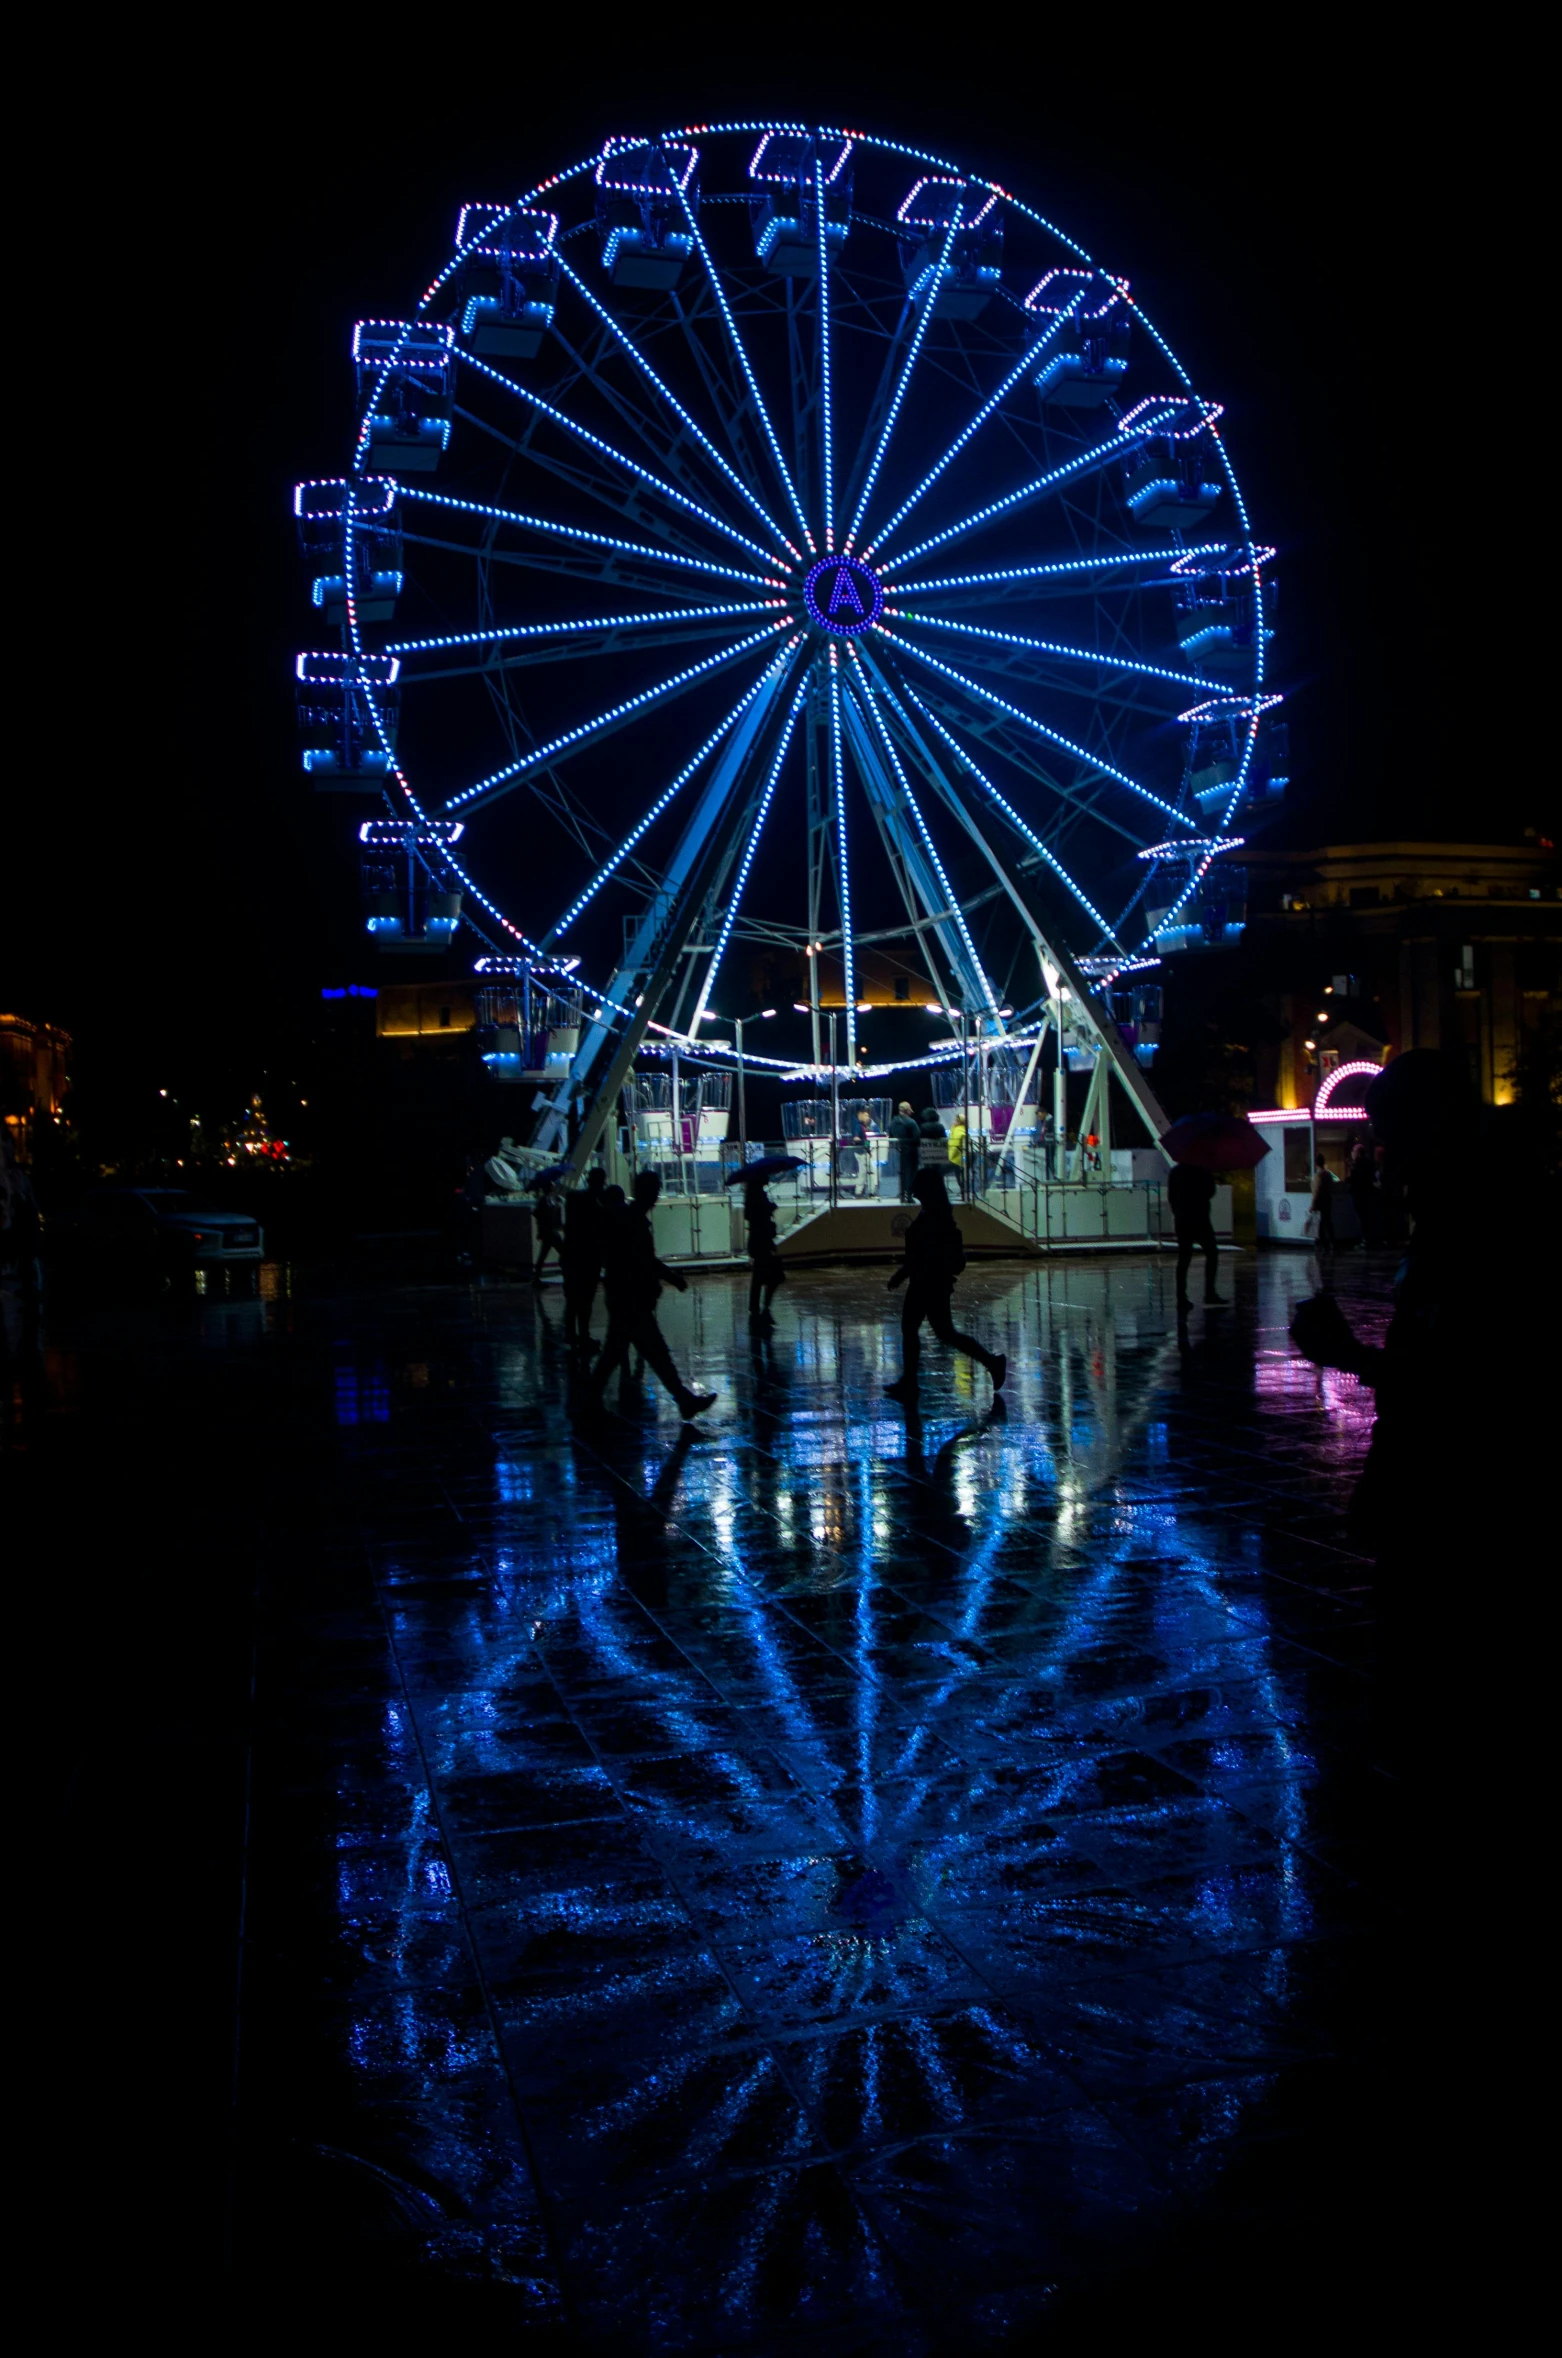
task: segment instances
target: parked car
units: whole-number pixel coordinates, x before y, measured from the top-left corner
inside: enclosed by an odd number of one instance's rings
[[[73,1209],[48,1219],[45,1235],[48,1250],[74,1268],[131,1276],[140,1273],[168,1279],[193,1272],[256,1266],[264,1256],[263,1234],[251,1216],[207,1207],[190,1191],[157,1187],[117,1187],[92,1190]]]

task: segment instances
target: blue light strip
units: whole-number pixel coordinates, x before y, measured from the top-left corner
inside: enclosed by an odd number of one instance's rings
[[[1086,768],[1119,784],[1160,810],[1168,819],[1191,830],[1203,822],[1190,818],[1105,760],[1089,752],[1028,713],[946,665],[906,640],[881,627],[880,637],[980,700],[996,708],[1079,761]]]
[[[561,254],[558,259],[563,272],[653,387],[659,397],[695,438],[701,448],[762,522],[791,560],[801,562],[800,553],[787,539],[766,508],[717,449],[625,331]]]
[[[649,709],[679,693],[696,680],[736,660],[788,628],[787,623],[778,623],[712,655],[567,732],[447,800],[445,809],[455,809],[473,799],[518,782],[525,774],[543,767],[563,753],[577,749],[635,711]]]
[[[898,583],[896,595],[906,596],[976,589],[1013,582],[1088,575],[1102,571],[1129,570],[1151,566],[1168,566],[1167,586],[1171,586],[1168,550],[1146,548],[1125,553],[1073,559]],[[1192,558],[1217,553],[1226,543],[1201,544],[1185,553]]]
[[[724,520],[668,484],[589,429],[577,423],[533,391],[493,368],[471,351],[462,350],[462,362],[527,403],[569,435],[581,441],[629,473],[660,496],[704,523],[708,528],[735,542],[766,566],[774,566],[774,556]]]
[[[882,569],[887,575],[931,551],[980,528],[994,518],[1058,488],[1076,476],[1095,471],[1115,454],[1133,447],[1143,436],[1118,432],[1082,455],[1029,481],[1016,490],[974,512],[900,556],[886,561]]]
[[[1083,289],[1068,310],[1054,319],[1046,329],[1025,351],[1021,358],[938,461],[874,537],[865,554],[870,559],[876,556],[901,522],[972,439],[1023,375],[1033,367],[1045,348],[1083,298]]]
[[[608,551],[755,586],[780,588],[785,585],[771,572],[766,578],[706,559],[673,553],[664,549],[546,520],[529,514],[436,492],[409,483],[402,492],[403,499],[416,499],[453,511],[477,516]]]
[[[498,626],[485,630],[397,643],[387,651],[399,657],[447,649],[551,637],[562,637],[663,626],[687,621],[696,622],[717,618],[744,617],[784,609],[784,600],[772,599],[731,605],[712,605],[654,613],[610,616],[571,622],[557,622],[520,626]]]
[[[1118,941],[1117,931],[1094,905],[1061,862],[986,775],[967,751],[912,689],[906,688],[910,700],[1005,817],[1055,873],[1098,927],[1104,939]]]
[[[704,264],[707,276],[746,382],[775,465],[811,556],[818,551],[768,412],[714,264],[683,187],[676,192],[691,236]]]
[[[904,622],[984,642],[1050,655],[1118,672],[1154,678],[1181,688],[1207,687],[1210,683],[1199,677],[1123,657],[1103,654],[1067,643],[1052,642],[1013,633],[887,608],[888,612]]]
[[[865,708],[868,719],[891,764],[944,897],[944,905],[952,914],[971,967],[978,977],[986,1000],[985,1012],[997,1020],[998,1000],[970,936],[960,904],[939,858],[929,830],[896,749],[885,726],[864,669],[857,667],[858,709]]]
[[[822,162],[816,155],[814,167],[819,285],[820,292],[819,319],[821,369],[821,431],[824,533],[826,552],[834,552],[833,398],[830,329],[829,258],[825,213],[825,181]]]
[[[936,309],[936,288],[929,291],[919,309],[910,345],[844,544],[847,551],[853,550],[872,493],[924,339]],[[941,275],[947,267],[949,254],[962,218],[962,202],[957,200],[948,224],[936,272]]]
[[[687,782],[715,750],[784,659],[784,655],[763,672],[654,803],[571,906],[544,937],[550,943],[566,931],[641,840]]]
[[[854,1062],[856,1046],[856,997],[849,882],[841,729],[839,647],[833,640],[828,648],[831,727],[830,746],[833,797],[835,806],[843,968],[843,988],[846,1016],[848,1062]]]
[[[752,829],[731,892],[689,1029],[693,1033],[704,1018],[710,997],[735,922],[760,836],[767,818],[799,714],[808,696],[807,671],[792,703]]]

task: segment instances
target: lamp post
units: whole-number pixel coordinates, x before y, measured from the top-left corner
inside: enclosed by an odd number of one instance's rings
[[[758,1015],[747,1019],[732,1019],[737,1061],[739,1108],[740,1165],[747,1163],[746,1098],[746,1079],[744,1057],[744,1035],[745,1021],[768,1020],[774,1017],[778,1011],[774,1008],[760,1010]],[[701,1021],[723,1021],[708,1009],[702,1012]]]

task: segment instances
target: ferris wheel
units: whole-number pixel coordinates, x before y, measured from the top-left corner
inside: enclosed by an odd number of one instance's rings
[[[1284,788],[1285,744],[1265,675],[1274,593],[1209,399],[1115,276],[1022,199],[948,161],[854,130],[752,122],[619,138],[513,201],[465,205],[448,260],[405,317],[355,327],[358,429],[348,472],[299,486],[295,504],[324,640],[297,662],[306,772],[319,789],[381,798],[361,828],[369,933],[390,948],[444,948],[464,924],[495,962],[576,982],[588,1014],[535,1141],[593,1140],[651,1024],[693,1038],[740,964],[793,989],[814,1020],[840,1009],[846,1069],[860,1070],[866,1011],[911,996],[959,1011],[963,1033],[1001,1041],[1047,1020],[1112,1064],[1156,1131],[1160,1112],[1100,993],[1179,949],[1241,932],[1243,815]]]

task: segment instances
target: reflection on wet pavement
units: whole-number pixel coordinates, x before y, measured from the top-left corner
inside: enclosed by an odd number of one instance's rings
[[[663,1310],[675,1356],[721,1405],[694,1434],[650,1379],[610,1392],[611,1418],[576,1430],[567,1417],[560,1295],[430,1288],[294,1305],[273,1337],[308,1417],[328,1419],[335,1455],[276,1555],[261,1643],[240,2098],[254,2161],[248,2231],[263,2244],[280,2203],[379,2256],[501,2292],[515,2318],[609,2350],[923,2346],[913,2331],[994,2342],[1206,2201],[1282,2118],[1291,2080],[1326,2064],[1361,1917],[1355,1848],[1367,1742],[1371,1575],[1341,1521],[1371,1420],[1368,1397],[1293,1357],[1284,1330],[1310,1268],[1279,1256],[1237,1268],[1235,1311],[1177,1334],[1168,1268],[1149,1261],[971,1272],[961,1306],[1015,1372],[996,1412],[985,1379],[931,1350],[918,1421],[883,1399],[898,1353],[880,1272],[798,1276],[764,1339],[748,1333],[744,1276],[706,1276]]]

